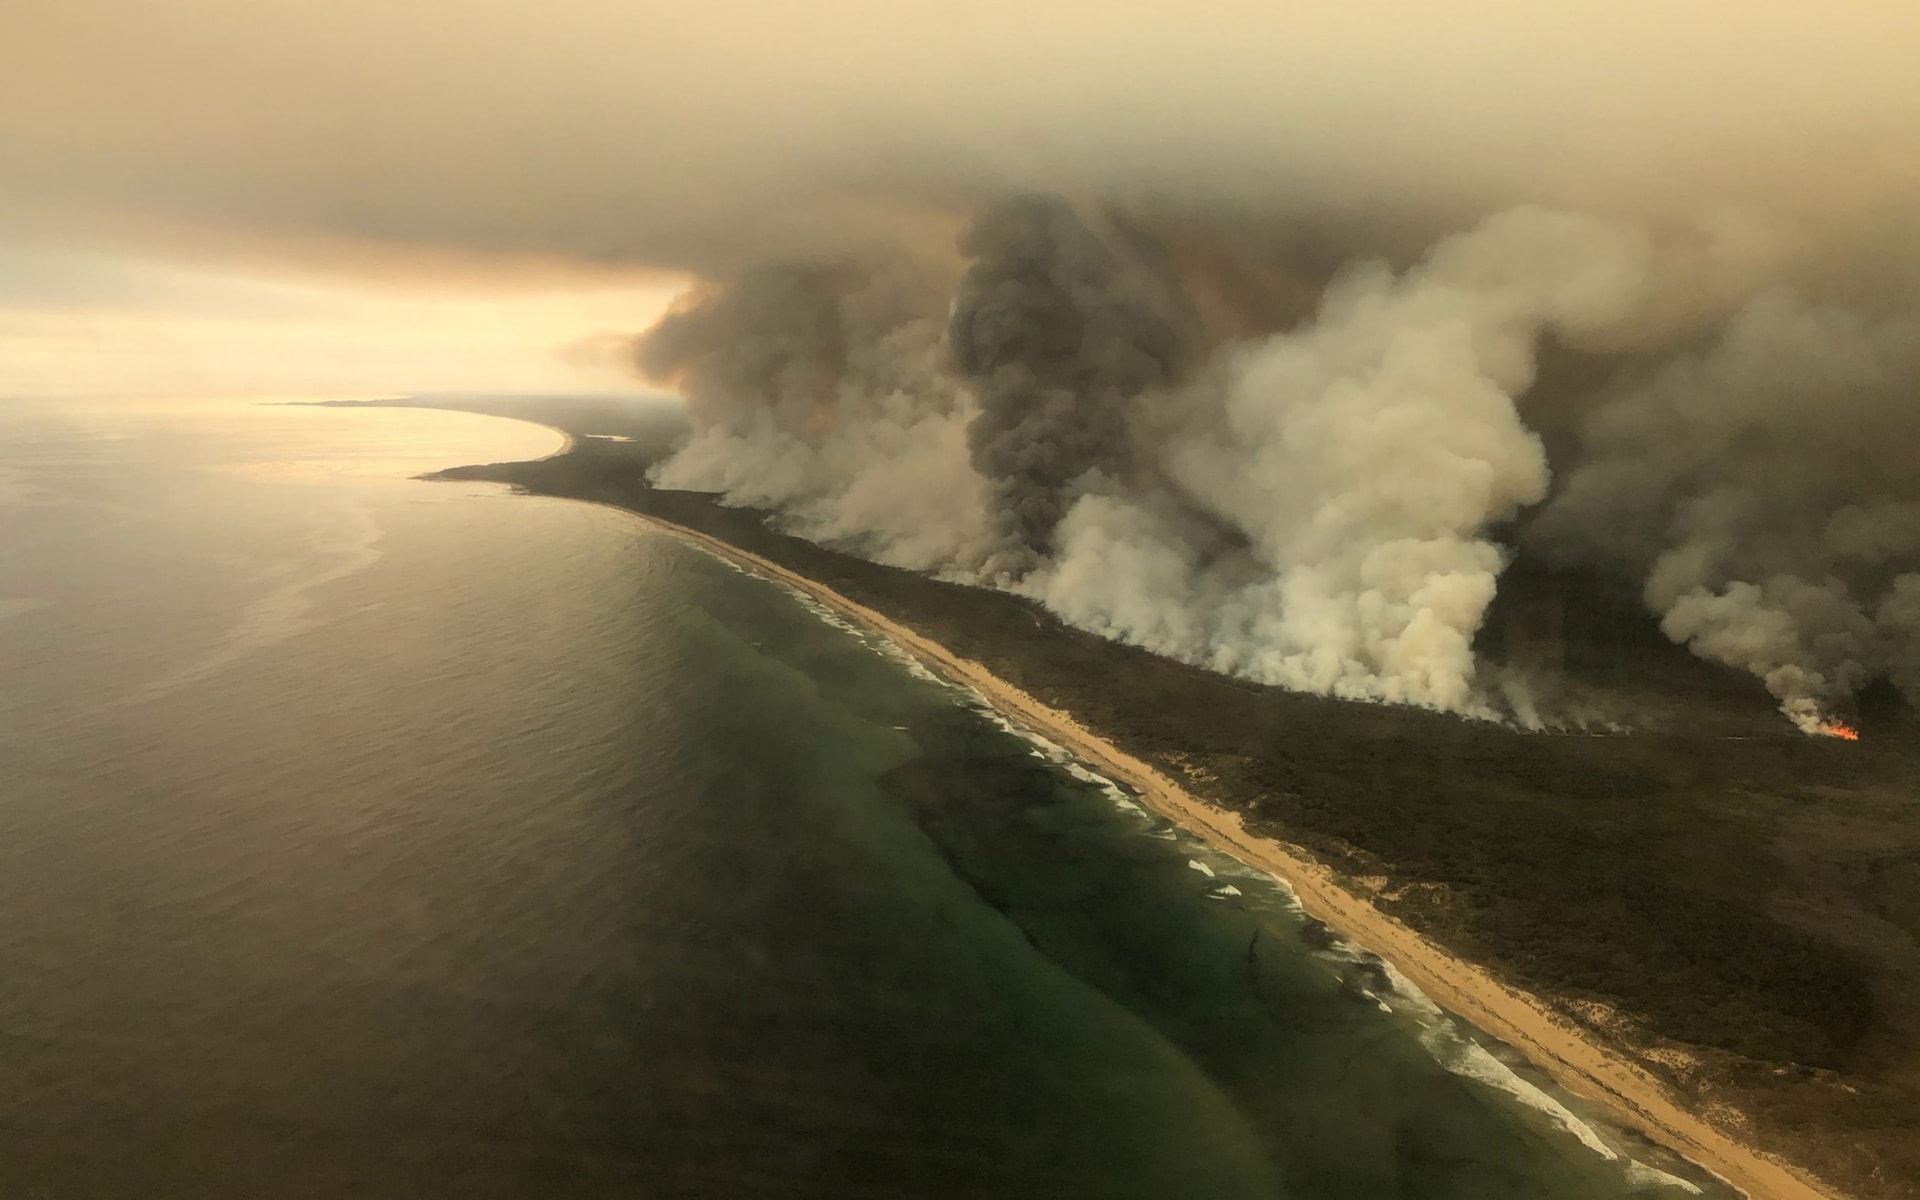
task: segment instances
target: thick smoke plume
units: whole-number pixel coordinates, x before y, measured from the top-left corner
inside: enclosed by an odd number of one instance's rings
[[[1223,671],[1313,692],[1466,711],[1484,706],[1474,693],[1473,643],[1505,556],[1485,535],[1489,526],[1544,498],[1549,480],[1544,449],[1519,419],[1513,402],[1534,380],[1534,343],[1549,328],[1573,334],[1611,327],[1631,312],[1644,281],[1645,254],[1633,236],[1587,219],[1521,209],[1438,245],[1424,262],[1400,276],[1380,264],[1358,266],[1330,287],[1315,318],[1303,327],[1224,351],[1210,377],[1186,398],[1184,419],[1160,452],[1165,472],[1203,513],[1231,527],[1245,543],[1238,562],[1193,561],[1177,525],[1123,502],[1103,500],[1076,515],[1043,596],[1069,619]],[[1143,555],[1158,561],[1155,570],[1138,570]]]
[[[995,206],[980,214],[960,238],[959,251],[973,261],[960,285],[949,330],[953,359],[975,394],[980,408],[968,431],[973,464],[993,485],[995,526],[1002,542],[988,571],[1020,578],[1032,571],[1053,549],[1054,531],[1074,495],[1127,472],[1132,459],[1127,426],[1128,401],[1175,378],[1183,343],[1139,257],[1129,260],[1092,232],[1070,206],[1053,197],[1028,195]]]
[[[1920,701],[1920,321],[1912,313],[1873,317],[1810,302],[1788,290],[1769,290],[1743,306],[1705,348],[1673,358],[1605,395],[1586,423],[1582,460],[1534,529],[1535,540],[1562,559],[1598,559],[1643,577],[1645,599],[1669,637],[1700,655],[1758,675],[1797,725],[1816,731],[1832,709],[1875,678],[1886,678]]]
[[[1624,22],[1618,0],[1311,0],[1286,4],[978,0],[955,6],[878,0],[478,3],[452,23],[387,0],[196,0],[191,28],[152,0],[12,0],[0,5],[0,247],[24,238],[167,256],[408,277],[435,288],[475,277],[702,281],[637,349],[641,368],[688,398],[697,432],[656,478],[772,509],[794,531],[899,565],[1023,591],[1079,624],[1217,669],[1326,693],[1500,714],[1473,643],[1515,553],[1627,578],[1671,637],[1711,661],[1750,671],[1808,726],[1874,678],[1916,692],[1915,330],[1920,304],[1920,4],[1661,5],[1656,16]]]
[[[959,271],[895,261],[763,268],[699,291],[638,343],[642,369],[686,394],[698,432],[654,479],[773,509],[797,532],[883,560],[1028,594],[1073,624],[1214,670],[1309,692],[1532,722],[1536,714],[1481,680],[1474,644],[1505,566],[1520,551],[1634,578],[1666,635],[1705,658],[1754,673],[1802,727],[1814,731],[1868,681],[1885,678],[1915,697],[1920,675],[1920,321],[1898,303],[1873,317],[1786,281],[1790,253],[1736,221],[1676,232],[1543,208],[1512,208],[1435,244],[1406,268],[1360,259],[1333,274],[1311,314],[1271,332],[1255,332],[1273,307],[1256,295],[1230,337],[1209,334],[1193,296],[1222,294],[1200,267],[1210,256],[1174,254],[1138,217],[1087,216],[1057,197],[1023,196],[986,207],[958,238]],[[1598,364],[1584,390],[1532,397],[1542,350],[1550,341]],[[1559,484],[1528,414],[1578,423]]]
[[[729,283],[698,290],[640,341],[636,362],[646,376],[680,388],[696,428],[691,442],[654,473],[659,486],[722,492],[733,502],[782,511],[796,533],[902,567],[972,574],[989,550],[988,489],[968,461],[967,430],[975,405],[948,368],[944,339],[947,292],[936,275],[902,261],[850,265],[782,265],[755,270]]]

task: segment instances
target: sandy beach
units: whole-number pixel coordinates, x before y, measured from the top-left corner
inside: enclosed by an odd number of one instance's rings
[[[1306,911],[1348,941],[1385,958],[1440,1006],[1518,1050],[1571,1092],[1598,1104],[1619,1121],[1708,1169],[1755,1200],[1844,1200],[1843,1194],[1814,1183],[1797,1170],[1682,1108],[1655,1078],[1619,1056],[1537,998],[1504,985],[1485,970],[1457,958],[1376,907],[1298,849],[1246,831],[1239,817],[1193,797],[1166,775],[1116,747],[1072,718],[927,638],[809,578],[709,535],[645,514],[635,514],[702,549],[797,590],[883,636],[930,667],[979,693],[991,705],[1136,792],[1145,804],[1226,853],[1282,879],[1292,888]]]

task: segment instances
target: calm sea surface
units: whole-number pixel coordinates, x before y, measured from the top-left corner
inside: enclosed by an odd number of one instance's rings
[[[1205,850],[881,648],[795,599],[611,510],[407,478],[437,466],[547,454],[558,438],[535,427],[450,414],[190,403],[0,401],[0,1197],[1415,1197],[1465,1200],[1687,1194],[1653,1172],[1688,1170],[1578,1118],[1301,916],[1273,882]]]

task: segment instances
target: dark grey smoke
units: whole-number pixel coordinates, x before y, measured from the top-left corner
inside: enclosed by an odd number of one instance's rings
[[[1622,570],[1643,580],[1643,597],[1669,637],[1704,657],[1749,671],[1765,683],[1795,722],[1812,731],[1872,679],[1887,678],[1920,705],[1920,314],[1869,315],[1811,302],[1790,290],[1765,291],[1734,315],[1711,343],[1605,392],[1588,420],[1578,460],[1530,533],[1537,548],[1550,557]]]
[[[635,342],[635,362],[644,378],[680,387],[697,423],[736,430],[768,418],[779,427],[800,434],[811,428],[831,406],[846,358],[839,297],[847,288],[844,270],[810,265],[778,264],[756,268],[728,286],[711,286],[699,290]]]
[[[1126,248],[1127,234],[1098,237],[1065,202],[1051,196],[1022,196],[983,211],[960,238],[960,249],[972,262],[956,298],[949,333],[954,362],[973,385],[979,411],[968,431],[973,464],[992,484],[995,527],[1003,542],[990,569],[1020,578],[1051,553],[1053,533],[1071,502],[1095,475],[1122,475],[1130,465],[1127,402],[1147,389],[1173,382],[1181,364],[1183,339],[1169,312],[1168,293],[1139,247]]]
[[[1546,208],[1512,208],[1442,240],[1406,268],[1357,258],[1328,283],[1313,310],[1287,322],[1299,274],[1259,270],[1222,292],[1201,229],[1155,220],[1151,237],[1106,214],[1089,220],[1057,197],[1022,196],[987,207],[961,237],[965,276],[902,257],[763,269],[699,290],[637,344],[641,367],[687,396],[695,433],[652,477],[772,511],[793,532],[886,562],[1025,593],[1074,625],[1216,670],[1310,692],[1549,723],[1511,684],[1479,676],[1472,645],[1509,554],[1488,531],[1520,518],[1534,554],[1634,580],[1667,636],[1706,658],[1752,672],[1802,728],[1818,732],[1868,682],[1886,678],[1920,703],[1920,300],[1883,286],[1853,293],[1779,266],[1793,246],[1735,225],[1676,232]],[[1533,397],[1541,344],[1552,338],[1580,363]],[[1559,425],[1556,480],[1537,429]]]

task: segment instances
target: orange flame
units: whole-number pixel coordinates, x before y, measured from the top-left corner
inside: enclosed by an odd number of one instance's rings
[[[1830,720],[1820,724],[1819,733],[1846,741],[1858,741],[1860,737],[1859,732],[1853,727],[1844,722],[1837,720]]]

